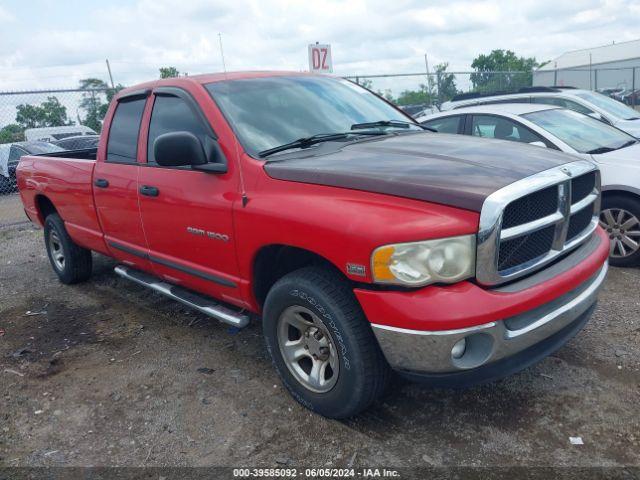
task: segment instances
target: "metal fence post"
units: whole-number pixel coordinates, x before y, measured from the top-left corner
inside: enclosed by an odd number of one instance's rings
[[[632,67],[632,90],[631,97],[632,107],[635,108],[636,104],[636,67]]]

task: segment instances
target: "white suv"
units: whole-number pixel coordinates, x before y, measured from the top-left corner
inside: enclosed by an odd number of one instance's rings
[[[588,90],[578,89],[570,87],[528,87],[521,89],[518,93],[483,96],[475,93],[462,94],[455,97],[452,101],[443,103],[440,110],[444,111],[477,105],[482,105],[506,103],[528,103],[553,105],[577,111],[608,123],[640,139],[640,113],[618,101],[604,95]]]

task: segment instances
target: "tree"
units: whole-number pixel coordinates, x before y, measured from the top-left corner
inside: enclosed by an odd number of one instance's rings
[[[12,143],[17,142],[24,141],[24,129],[20,125],[16,124],[9,124],[0,129],[0,144],[7,143]]]
[[[455,75],[447,72],[449,64],[447,63],[442,63],[435,66],[436,81],[438,100],[439,103],[449,100],[457,94],[458,92],[455,79]]]
[[[405,90],[400,93],[396,100],[396,105],[415,105],[424,104],[428,105],[432,104],[433,97],[427,84],[420,84],[418,90]]]
[[[69,125],[74,123],[67,118],[66,107],[60,103],[56,96],[49,96],[47,100],[39,105],[21,104],[16,107],[16,123],[24,129],[28,128],[49,127]]]
[[[82,124],[91,128],[97,132],[101,132],[102,121],[108,107],[108,103],[103,102],[103,96],[108,90],[108,86],[103,80],[95,78],[86,78],[79,81],[79,88],[86,91],[82,93],[82,98],[78,107],[86,112],[84,119],[79,120]]]
[[[514,91],[523,86],[530,86],[532,83],[532,71],[539,66],[535,58],[517,57],[514,51],[498,49],[492,51],[489,55],[482,54],[475,58],[471,65],[475,71],[470,77],[474,90],[485,92],[494,91]],[[502,74],[490,73],[495,71],[524,72],[522,73],[514,73]]]
[[[124,88],[120,83],[114,88],[109,87],[103,80],[95,78],[86,78],[79,81],[79,88],[84,90],[79,106],[80,109],[86,112],[85,118],[79,119],[80,123],[91,128],[97,132],[101,132],[102,122],[108,109],[109,105],[115,94]]]
[[[168,67],[161,67],[159,70],[161,79],[179,77],[182,73],[178,71],[176,67],[170,66]]]

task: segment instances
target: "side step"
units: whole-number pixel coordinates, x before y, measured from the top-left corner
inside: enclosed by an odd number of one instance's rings
[[[156,277],[118,264],[114,269],[115,273],[138,284],[149,288],[170,298],[230,325],[239,328],[246,327],[249,323],[250,319],[249,315],[237,312],[221,304],[210,298],[188,290],[162,281]]]

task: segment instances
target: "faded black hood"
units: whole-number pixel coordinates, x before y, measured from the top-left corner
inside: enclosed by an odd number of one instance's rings
[[[449,205],[479,212],[486,197],[497,190],[520,179],[557,166],[577,160],[574,156],[546,148],[521,144],[515,142],[475,138],[461,135],[422,133],[380,137],[371,140],[330,147],[326,144],[298,152],[293,157],[289,155],[267,162],[264,167],[268,175],[277,179],[353,189],[392,195]]]

